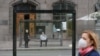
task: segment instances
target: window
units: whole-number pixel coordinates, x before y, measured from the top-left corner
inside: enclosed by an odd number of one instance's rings
[[[61,1],[54,3],[53,8],[53,10],[66,10],[66,3],[65,5],[64,1],[59,2]],[[66,20],[66,16],[65,15],[67,14],[63,13],[53,13],[53,20],[63,20],[61,21]],[[56,28],[56,29],[61,27],[60,23],[61,25],[61,22],[58,22],[54,23],[54,24]]]
[[[20,4],[16,5],[16,10],[20,11],[18,10],[24,10],[28,11],[31,10],[35,10],[36,8],[36,6],[35,5],[31,5],[27,3],[23,4],[25,3]],[[20,5],[20,6],[19,7],[19,5]]]
[[[53,10],[75,10],[75,4],[72,2],[70,1],[60,0],[56,2],[53,4]],[[68,20],[71,20],[72,19],[72,15],[68,14],[68,15],[65,13],[53,13],[53,20],[61,20],[61,22],[54,23],[56,29],[61,28],[59,27],[64,27],[60,24],[63,22],[66,22],[66,26],[68,22]],[[65,25],[65,24],[64,23],[64,25]]]

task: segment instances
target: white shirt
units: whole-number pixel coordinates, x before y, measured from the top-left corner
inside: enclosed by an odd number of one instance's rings
[[[40,40],[47,40],[47,36],[43,34],[41,35],[40,36]]]

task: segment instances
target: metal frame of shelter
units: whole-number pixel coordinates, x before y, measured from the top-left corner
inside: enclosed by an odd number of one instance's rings
[[[73,15],[72,18],[72,56],[75,56],[76,54],[76,11],[74,10],[31,10],[27,12],[40,13],[71,13]],[[23,11],[19,11],[13,10],[13,56],[17,56],[17,52],[16,52],[17,50],[16,45],[17,47],[16,42],[17,44],[16,40],[17,42],[16,35],[16,14],[17,12],[21,12]],[[53,21],[44,21],[47,22],[55,22]],[[37,21],[35,22],[40,22],[41,21]],[[32,21],[34,22],[36,21]],[[26,11],[25,10],[25,12],[26,12]]]

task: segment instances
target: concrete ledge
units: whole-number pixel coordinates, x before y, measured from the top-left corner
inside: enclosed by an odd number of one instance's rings
[[[41,50],[68,50],[69,48],[69,50],[73,48],[63,47],[38,47],[36,48],[17,48],[17,51],[28,51]],[[13,51],[13,49],[11,48],[3,48],[5,49],[0,49],[0,51]]]
[[[72,50],[72,48],[66,47],[42,47],[38,48],[18,48],[17,51],[29,51],[42,50]],[[0,49],[0,51],[13,51],[13,49],[9,48],[10,49],[4,48],[6,49]],[[99,50],[100,48],[100,47],[98,48]],[[78,48],[75,49],[78,50]]]
[[[36,50],[38,51],[41,50],[39,51],[44,50],[72,50],[72,48],[70,47],[37,47],[33,48],[17,48],[17,51],[35,51]],[[0,49],[0,51],[13,51],[13,49],[11,48],[4,48]],[[100,50],[100,46],[98,49]],[[75,49],[78,50],[78,48]]]

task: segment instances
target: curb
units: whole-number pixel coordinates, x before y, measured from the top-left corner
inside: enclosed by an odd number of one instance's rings
[[[36,48],[19,48],[15,51],[33,51],[38,50],[36,51],[45,50],[72,50],[72,48],[68,47],[40,47]],[[0,49],[0,51],[13,51],[13,49],[11,48],[7,48],[3,49]],[[98,48],[99,50],[100,48],[100,47]],[[78,50],[78,48],[75,49]]]
[[[18,48],[17,51],[28,51],[41,50],[71,50],[73,48],[65,47],[44,47],[46,48],[42,47],[38,47],[40,48]],[[4,48],[6,49],[0,49],[0,51],[13,51],[13,49],[11,48],[7,49],[9,48]]]

